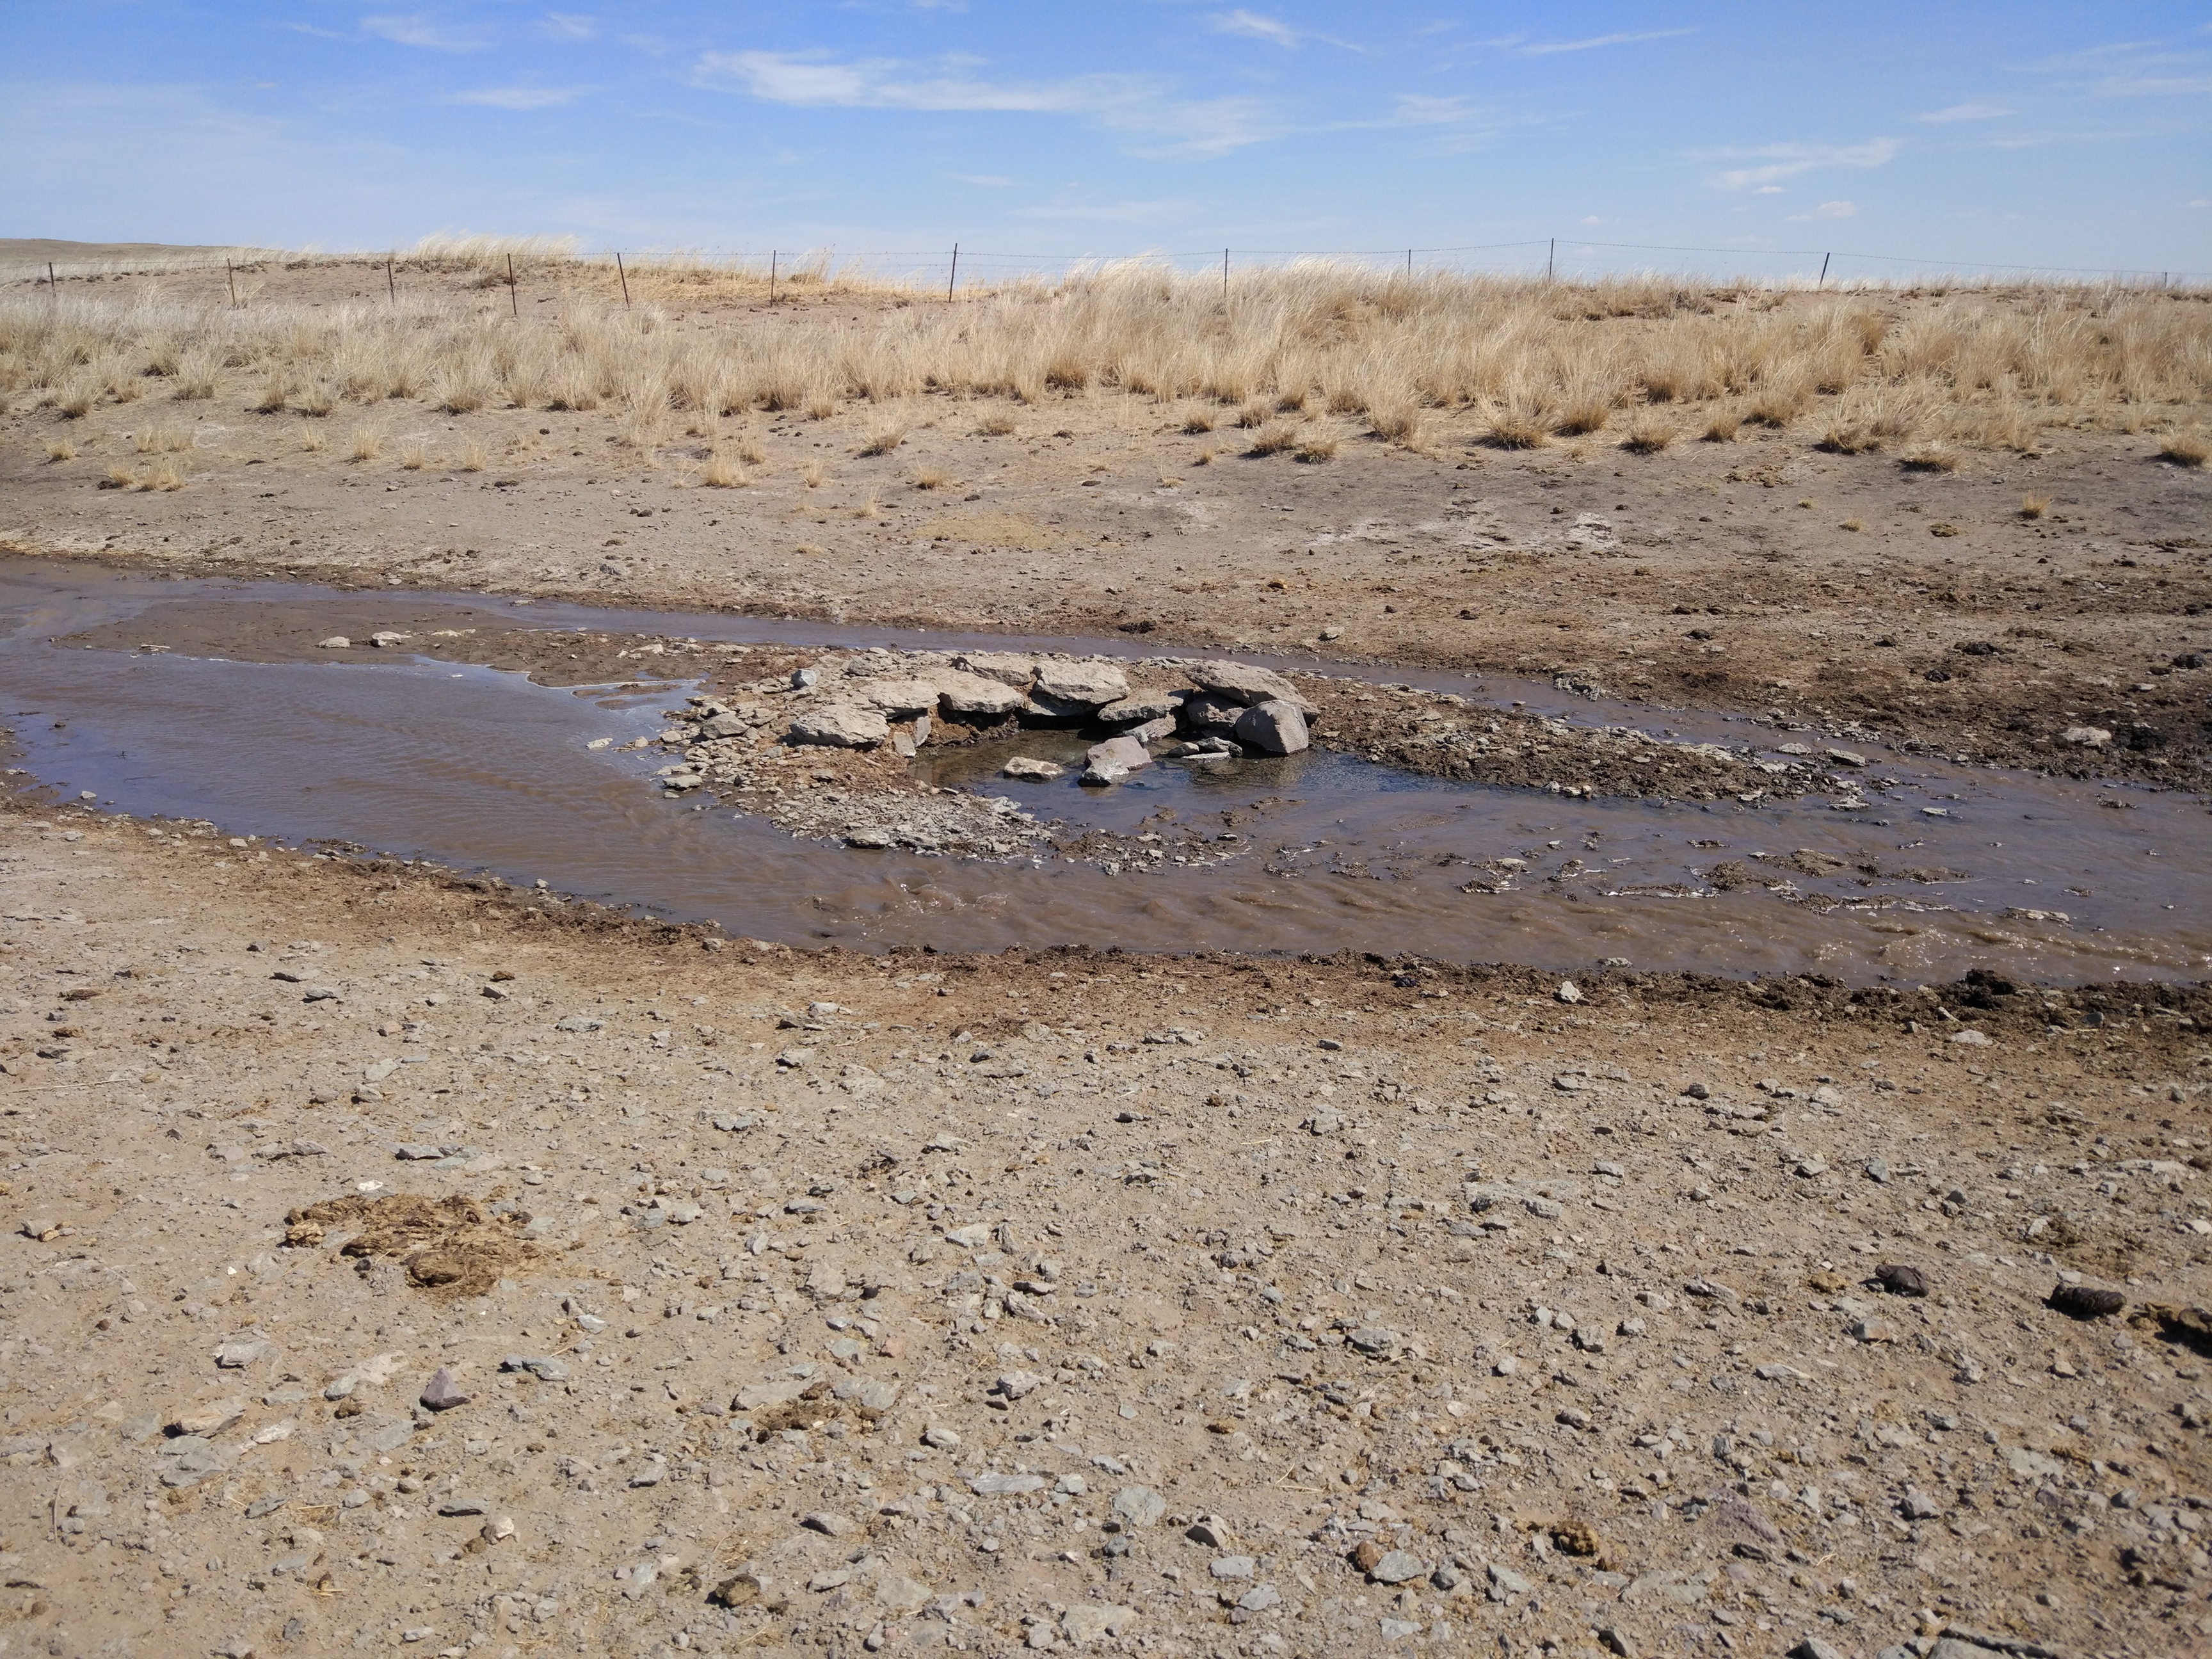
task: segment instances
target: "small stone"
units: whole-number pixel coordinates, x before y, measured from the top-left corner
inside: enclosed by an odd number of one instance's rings
[[[1272,702],[1285,702],[1304,715],[1317,712],[1313,705],[1300,696],[1289,680],[1273,671],[1226,660],[1211,660],[1199,663],[1187,671],[1189,678],[1206,692],[1249,708]]]
[[[448,1368],[440,1367],[419,1395],[419,1403],[430,1411],[442,1413],[469,1403],[471,1396],[459,1389]]]
[[[953,1430],[940,1426],[932,1426],[925,1431],[921,1437],[923,1444],[937,1449],[951,1450],[958,1449],[962,1443],[961,1437]]]
[[[1808,1637],[1790,1650],[1790,1659],[1846,1659],[1841,1650],[1817,1638]]]
[[[2074,726],[2064,729],[2060,735],[2060,741],[2070,745],[2093,747],[2102,747],[2112,742],[2112,733],[2110,730],[2087,726]]]
[[[1564,1004],[1578,1004],[1583,999],[1583,994],[1578,987],[1571,980],[1559,983],[1554,993],[1556,1000]]]
[[[1878,1184],[1888,1184],[1891,1179],[1891,1170],[1886,1161],[1879,1158],[1869,1158],[1863,1167],[1863,1172],[1868,1179]]]
[[[1033,1392],[1042,1384],[1043,1379],[1036,1374],[1024,1370],[1016,1370],[1002,1374],[993,1382],[992,1392],[1010,1401],[1018,1401]]]
[[[437,1512],[441,1516],[455,1517],[482,1516],[487,1513],[489,1506],[484,1499],[468,1497],[450,1497],[439,1503]]]
[[[318,641],[318,648],[325,649],[347,649],[351,647],[351,640],[346,635],[334,635]]]
[[[994,1471],[986,1471],[973,1477],[969,1484],[979,1496],[994,1497],[1022,1495],[1043,1489],[1048,1483],[1044,1476],[1032,1473],[1014,1474]]]
[[[1001,775],[1009,778],[1043,781],[1064,776],[1066,769],[1055,763],[1028,757],[1017,756],[1008,760],[1001,769]]]
[[[887,849],[895,844],[891,831],[878,827],[866,827],[847,830],[843,838],[845,846],[857,849]]]
[[[811,1512],[804,1516],[800,1523],[803,1528],[832,1538],[841,1538],[851,1535],[860,1530],[860,1523],[850,1517],[832,1512]]]
[[[1362,1326],[1347,1333],[1346,1340],[1347,1345],[1361,1354],[1370,1358],[1390,1359],[1397,1358],[1404,1340],[1399,1332],[1385,1328]]]
[[[839,1381],[830,1391],[836,1400],[849,1407],[866,1422],[877,1422],[895,1407],[901,1395],[901,1384],[879,1378],[855,1376]]]
[[[1087,752],[1087,763],[1079,781],[1088,787],[1102,787],[1115,783],[1134,772],[1150,767],[1153,762],[1141,742],[1133,737],[1123,735],[1091,746]]]
[[[1121,667],[1103,663],[1066,663],[1048,661],[1039,663],[1033,690],[1060,702],[1095,708],[1117,702],[1130,695],[1127,678]]]
[[[1918,1489],[1909,1487],[1899,1505],[1900,1513],[1910,1520],[1924,1520],[1936,1518],[1942,1513],[1941,1507],[1932,1497]]]
[[[1116,1604],[1078,1603],[1068,1607],[1060,1617],[1061,1632],[1071,1641],[1081,1645],[1106,1638],[1121,1636],[1139,1617],[1134,1607]]]
[[[1254,1558],[1242,1555],[1223,1555],[1217,1558],[1208,1565],[1212,1577],[1223,1580],[1248,1580],[1254,1577],[1256,1565]]]
[[[2055,1286],[2048,1298],[2048,1305],[2054,1310],[2076,1319],[2089,1320],[2119,1313],[2125,1304],[2125,1295],[2118,1290],[2082,1284],[2069,1284],[2063,1281]]]
[[[48,1241],[58,1236],[61,1230],[60,1223],[48,1217],[31,1217],[24,1219],[18,1224],[17,1231],[21,1236],[40,1242]]]
[[[1496,1564],[1489,1564],[1486,1571],[1492,1599],[1502,1601],[1510,1596],[1527,1595],[1531,1589],[1529,1581],[1510,1570]]]
[[[1186,1537],[1196,1543],[1218,1550],[1227,1550],[1231,1547],[1232,1540],[1229,1528],[1218,1516],[1209,1515],[1198,1517],[1186,1530]]]
[[[1144,1486],[1121,1488],[1116,1494],[1112,1507],[1113,1516],[1125,1528],[1134,1530],[1146,1528],[1156,1523],[1165,1512],[1165,1500],[1156,1492]]]
[[[1891,1294],[1911,1297],[1925,1297],[1929,1292],[1929,1280],[1920,1269],[1908,1265],[1887,1263],[1876,1266],[1875,1277],[1882,1288]]]
[[[210,1402],[179,1413],[167,1426],[179,1436],[209,1437],[220,1432],[239,1420],[247,1408],[248,1402],[244,1396],[234,1396]]]
[[[1420,1559],[1406,1551],[1392,1550],[1383,1553],[1367,1571],[1376,1583],[1389,1584],[1405,1583],[1427,1577],[1429,1568]]]
[[[1279,1589],[1268,1583],[1255,1586],[1239,1598],[1236,1606],[1246,1613],[1257,1613],[1271,1609],[1281,1605],[1283,1598]]]
[[[1374,1540],[1364,1540],[1350,1553],[1349,1559],[1352,1565],[1362,1573],[1371,1573],[1387,1553],[1384,1546]]]

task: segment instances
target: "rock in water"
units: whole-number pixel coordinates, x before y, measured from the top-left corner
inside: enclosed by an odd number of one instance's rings
[[[1079,781],[1085,786],[1102,787],[1120,781],[1135,771],[1151,766],[1152,759],[1141,743],[1134,738],[1124,735],[1092,746],[1088,751],[1088,763]]]
[[[794,718],[788,732],[793,744],[854,748],[872,748],[889,738],[889,726],[883,714],[874,709],[834,703],[806,710]]]
[[[1287,702],[1307,715],[1317,712],[1313,705],[1302,697],[1285,677],[1268,670],[1229,661],[1212,661],[1200,663],[1188,671],[1189,678],[1206,692],[1249,708],[1273,701]]]
[[[1234,740],[1248,749],[1274,755],[1288,755],[1303,751],[1309,747],[1310,737],[1304,717],[1297,705],[1285,700],[1273,699],[1250,707],[1236,720],[1232,731]]]
[[[1028,757],[1017,756],[1009,759],[1001,769],[1001,775],[1009,778],[1047,781],[1064,775],[1065,769],[1058,764]]]

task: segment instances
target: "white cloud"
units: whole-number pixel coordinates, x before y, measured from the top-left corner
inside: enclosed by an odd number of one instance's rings
[[[1593,215],[1583,216],[1577,222],[1583,226],[1595,228],[1603,224],[1604,221],[1597,216]]]
[[[1226,14],[1217,15],[1209,20],[1216,31],[1266,40],[1285,48],[1295,48],[1302,37],[1300,32],[1279,20],[1239,9]]]
[[[1221,154],[1274,137],[1284,128],[1258,100],[1236,97],[1200,100],[1178,100],[1161,81],[1139,75],[1099,74],[1046,82],[996,82],[972,75],[966,62],[949,62],[933,72],[886,58],[838,62],[817,55],[749,52],[704,53],[693,70],[693,83],[793,106],[898,109],[927,112],[1000,112],[1071,115],[1165,141],[1154,153]]]
[[[1575,52],[1617,46],[1681,37],[1696,32],[1689,27],[1666,30],[1635,33],[1619,33],[1570,41],[1542,42],[1514,45],[1511,49],[1524,56],[1541,56]]]
[[[1715,159],[1760,159],[1762,165],[1724,170],[1711,176],[1709,183],[1726,191],[1749,190],[1768,194],[1782,180],[1820,169],[1838,167],[1869,168],[1885,165],[1902,149],[1899,140],[1881,137],[1856,145],[1820,145],[1780,144],[1750,149],[1715,153]]]
[[[396,44],[439,51],[460,52],[479,50],[488,43],[480,39],[461,36],[449,32],[434,18],[417,13],[368,16],[361,19],[361,27],[366,33]]]
[[[951,180],[988,188],[1011,188],[1017,181],[1006,176],[958,173],[949,173],[945,176]]]
[[[538,25],[542,32],[556,40],[584,40],[594,38],[598,33],[596,19],[586,15],[555,12],[547,14]]]
[[[1917,121],[1929,124],[1943,124],[1985,120],[2007,117],[2014,112],[2010,109],[1991,103],[1966,102],[1914,117]]]
[[[1854,216],[1860,211],[1857,204],[1848,200],[1835,200],[1823,203],[1808,213],[1789,216],[1785,222],[1804,222],[1838,220]]]
[[[2212,209],[2212,198],[2202,198],[2191,200],[2187,204],[2191,209]]]
[[[567,104],[581,95],[584,88],[490,88],[454,94],[446,101],[517,111],[553,107]]]

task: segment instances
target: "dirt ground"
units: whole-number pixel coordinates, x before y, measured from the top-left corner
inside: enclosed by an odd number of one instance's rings
[[[0,816],[0,1093],[9,1142],[0,1451],[8,1639],[48,1653],[1007,1651],[1091,1645],[1164,1654],[1734,1652],[2179,1655],[2212,1640],[2207,1327],[2212,998],[2178,988],[2025,991],[1989,978],[1917,994],[1607,974],[1579,981],[1402,962],[796,954],[406,867],[302,856],[241,836],[17,802]],[[2127,1304],[2102,1317],[2045,1300],[2069,1276]],[[1882,1289],[1890,1267],[1924,1275],[1925,1297]]]
[[[507,409],[449,416],[419,399],[377,411],[386,445],[374,459],[345,459],[363,411],[253,413],[241,388],[207,404],[104,404],[74,422],[18,397],[0,422],[0,547],[187,571],[300,576],[349,584],[571,595],[605,603],[969,629],[1139,635],[1164,647],[1234,647],[1556,678],[1663,708],[1739,709],[1973,760],[2195,785],[2203,774],[2212,714],[2197,668],[2212,644],[2212,476],[2160,459],[2157,437],[2053,428],[2035,453],[1965,449],[1953,471],[1913,470],[1892,454],[1824,453],[1817,419],[1632,454],[1612,429],[1516,453],[1478,442],[1474,418],[1438,411],[1410,449],[1316,414],[1308,425],[1340,441],[1332,460],[1248,455],[1249,432],[1186,432],[1182,409],[1092,387],[1028,406],[931,394],[906,401],[904,438],[884,454],[862,453],[889,416],[864,403],[749,417],[719,430],[758,453],[740,488],[704,485],[705,428],[641,453],[618,441],[613,415]],[[268,298],[334,307],[380,299],[383,271],[331,265],[265,275]],[[161,427],[185,444],[177,489],[103,489],[108,470],[137,465],[137,434]],[[222,273],[120,279],[86,289],[120,298],[214,300]],[[471,305],[506,307],[507,294],[424,273]],[[524,290],[521,309],[556,321],[565,297]],[[727,317],[674,306],[670,327],[708,327]],[[480,472],[459,470],[471,445],[488,457]]]

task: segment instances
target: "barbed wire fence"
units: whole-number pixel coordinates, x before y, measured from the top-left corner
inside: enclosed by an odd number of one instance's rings
[[[1146,264],[1193,278],[1218,275],[1226,295],[1237,278],[1325,260],[1376,276],[1484,277],[1578,284],[1640,279],[1818,290],[1971,283],[2185,289],[2212,283],[2212,272],[2101,266],[2006,264],[1847,250],[1650,244],[1549,237],[1490,243],[1381,249],[1219,248],[1066,253],[979,249],[957,244],[941,249],[615,248],[548,252],[539,239],[486,237],[377,253],[241,248],[198,258],[20,262],[0,267],[0,282],[59,289],[65,283],[224,270],[235,306],[237,274],[356,263],[380,267],[388,302],[398,304],[401,275],[409,270],[476,268],[512,290],[530,276],[580,264],[606,265],[629,301],[629,276],[678,265],[762,281],[773,301],[802,289],[859,285],[900,288],[954,300],[1018,284],[1055,285],[1116,267]]]

